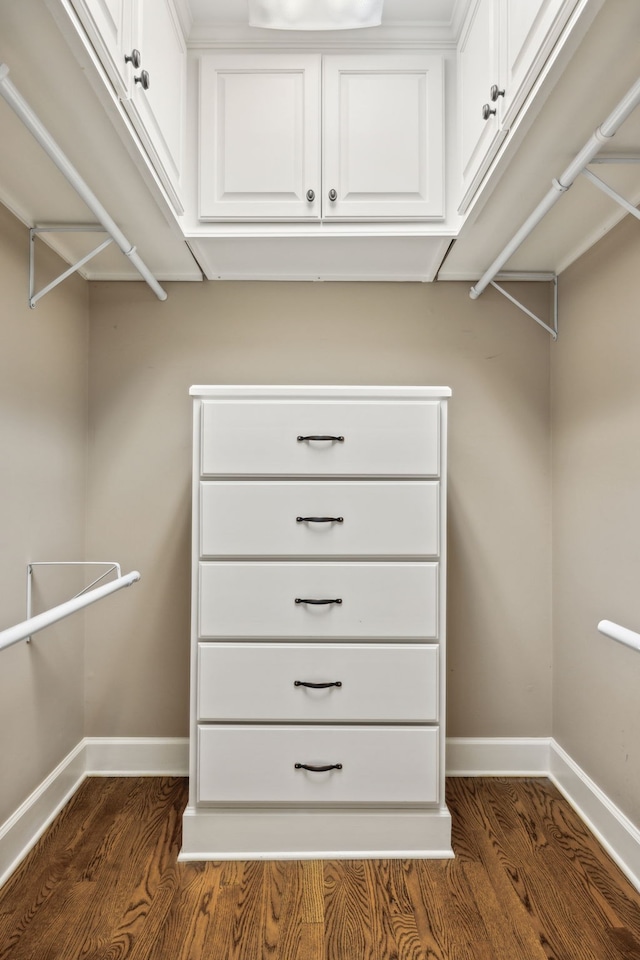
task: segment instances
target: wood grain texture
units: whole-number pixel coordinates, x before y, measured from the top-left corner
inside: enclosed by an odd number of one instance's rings
[[[178,778],[89,778],[0,892],[0,960],[640,960],[640,897],[547,779],[455,778],[448,781],[448,799],[453,817],[455,861],[408,860],[278,861],[179,863],[180,819],[186,800],[186,781]]]

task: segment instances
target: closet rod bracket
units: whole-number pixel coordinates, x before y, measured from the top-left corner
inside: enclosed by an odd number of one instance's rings
[[[121,567],[119,563],[114,561],[38,561],[27,563],[26,596],[26,620],[30,620],[33,616],[32,609],[32,587],[33,567],[40,566],[105,566],[109,568],[81,590],[70,599],[74,600],[83,595],[111,573],[115,571],[117,579],[122,577]],[[25,639],[28,644],[32,641],[30,636]]]
[[[508,300],[524,313],[534,320],[548,332],[555,342],[558,337],[558,280],[557,275],[550,273],[541,273],[533,274],[504,272],[496,276],[502,280],[544,281],[553,283],[552,322],[552,327],[545,322],[493,279],[488,282]]]
[[[67,224],[63,225],[50,225],[30,228],[29,233],[29,305],[32,310],[38,301],[63,281],[77,271],[114,241],[110,235],[91,251],[37,292],[35,288],[36,256],[35,240],[38,235],[50,233],[73,232],[79,232],[83,233],[96,232],[106,233],[105,229],[99,224]]]

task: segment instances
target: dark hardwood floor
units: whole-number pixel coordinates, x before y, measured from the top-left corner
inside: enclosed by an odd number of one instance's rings
[[[455,861],[388,860],[178,863],[181,812],[186,801],[186,781],[178,778],[89,778],[0,892],[0,960],[254,960],[640,960],[640,897],[547,779],[453,778],[448,781],[448,798],[453,816]]]

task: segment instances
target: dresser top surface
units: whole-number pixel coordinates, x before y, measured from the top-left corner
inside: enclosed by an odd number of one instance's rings
[[[342,400],[440,400],[448,398],[452,395],[451,388],[444,386],[373,386],[369,385],[357,386],[281,385],[192,385],[188,393],[195,399],[275,399],[290,400],[319,399]]]

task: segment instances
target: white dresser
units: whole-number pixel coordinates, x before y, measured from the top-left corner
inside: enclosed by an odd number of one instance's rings
[[[451,819],[444,800],[446,472],[447,387],[193,386],[194,414],[190,798],[184,815],[181,859],[229,859],[335,857],[451,857]]]

